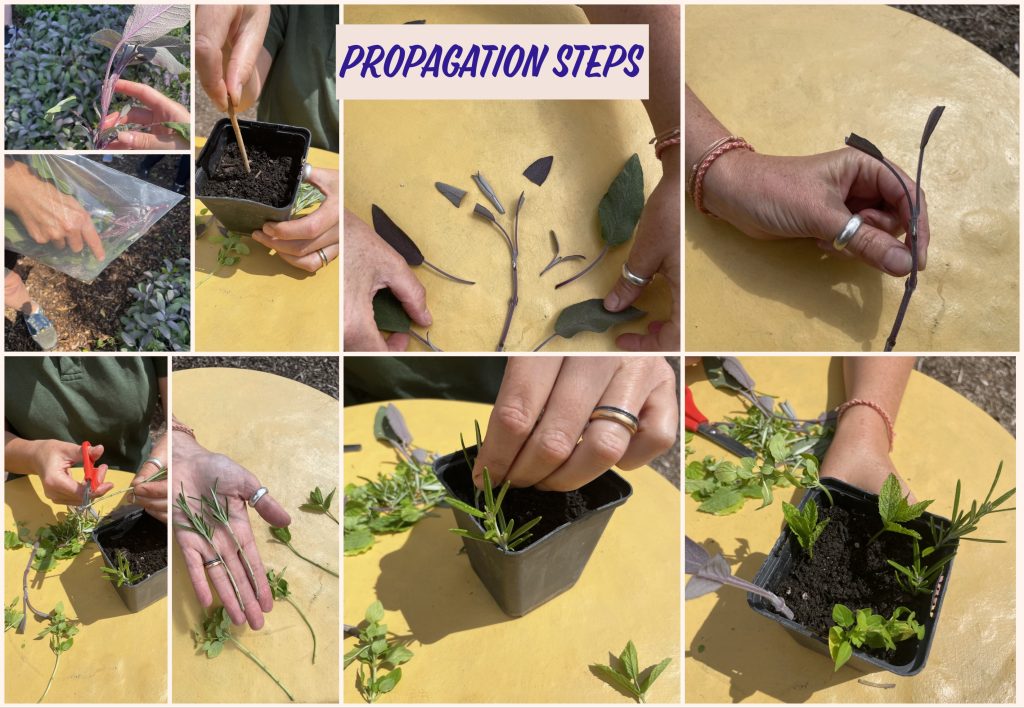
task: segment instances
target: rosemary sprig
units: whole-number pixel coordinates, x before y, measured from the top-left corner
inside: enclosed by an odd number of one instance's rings
[[[213,541],[214,530],[206,521],[201,511],[197,514],[190,507],[182,485],[174,505],[179,509],[188,521],[187,524],[175,522],[176,527],[195,533],[204,539],[215,554],[226,572],[240,608],[244,611],[245,607],[233,575]]]
[[[219,477],[211,487],[209,496],[202,495],[199,501],[202,509],[206,510],[213,519],[223,526],[234,543],[239,555],[243,561],[253,589],[258,601],[260,592],[254,571],[246,554],[230,523],[230,514],[228,510],[221,502],[217,489],[219,482]]]

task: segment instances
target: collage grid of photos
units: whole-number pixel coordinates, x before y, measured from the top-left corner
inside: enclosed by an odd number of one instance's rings
[[[1016,388],[1020,348],[1019,5],[495,4],[4,4],[3,106],[5,215],[3,705],[366,705],[1013,704],[1017,704]],[[474,25],[645,26],[646,100],[346,98],[338,73],[338,25],[404,25],[461,26],[468,42]],[[604,75],[617,70],[604,45],[575,45]]]

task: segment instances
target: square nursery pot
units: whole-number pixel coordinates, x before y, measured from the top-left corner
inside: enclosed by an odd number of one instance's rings
[[[915,619],[925,626],[926,633],[923,641],[912,638],[897,644],[898,651],[895,662],[886,661],[857,648],[846,665],[866,674],[883,670],[902,676],[912,676],[923,670],[928,659],[955,560],[955,556],[946,566],[938,581],[938,588],[930,598],[931,611],[917,612]],[[768,557],[753,579],[755,585],[770,589],[788,576],[795,557],[804,552],[786,525]],[[769,603],[758,595],[748,593],[748,603],[754,611],[782,625],[798,643],[822,654],[831,662],[827,641],[817,636],[807,627],[776,613]],[[835,505],[848,509],[858,509],[878,517],[878,496],[837,480],[826,478],[821,481],[831,492]],[[928,521],[938,524],[949,524],[948,519],[926,512],[920,518],[906,525],[920,532],[924,540],[928,539]],[[821,490],[815,488],[807,491],[799,506],[801,511],[811,498],[815,501],[820,511],[829,505],[829,500]],[[910,547],[912,537],[901,536]],[[850,606],[851,610],[855,611],[861,607]],[[912,645],[907,649],[899,649],[905,645]],[[959,547],[958,541],[952,550]]]
[[[118,586],[112,580],[111,583],[121,599],[131,612],[137,612],[167,595],[166,525],[153,518],[140,507],[131,505],[117,509],[94,529],[92,537],[102,553],[105,566],[116,568],[116,549],[124,546],[125,539],[137,534],[146,533],[159,536],[163,541],[164,554],[163,567],[156,570],[134,584]]]
[[[493,544],[464,538],[463,542],[472,567],[501,609],[512,617],[522,616],[572,587],[579,578],[614,510],[631,496],[632,489],[628,482],[613,471],[609,470],[575,492],[568,493],[510,489],[503,503],[504,510],[522,502],[545,504],[541,514],[552,521],[542,521],[534,529],[534,536],[528,543],[506,553]],[[435,473],[450,495],[474,506],[474,488],[471,471],[461,450],[436,460]],[[477,533],[484,533],[475,517],[453,508],[455,519],[460,528]],[[468,449],[471,458],[475,456],[476,446]],[[561,512],[552,515],[551,508]]]
[[[307,128],[239,119],[240,132],[251,161],[255,159],[257,151],[262,151],[278,169],[273,184],[276,197],[262,201],[265,197],[254,195],[245,198],[225,195],[224,184],[212,178],[217,176],[223,164],[233,164],[236,172],[240,163],[235,159],[224,161],[227,149],[237,150],[234,132],[229,119],[225,118],[218,121],[198,157],[196,169],[196,195],[224,227],[232,231],[251,233],[269,221],[286,221],[290,219],[303,177],[305,161],[311,141],[311,133]],[[253,169],[258,174],[262,166],[254,165]]]

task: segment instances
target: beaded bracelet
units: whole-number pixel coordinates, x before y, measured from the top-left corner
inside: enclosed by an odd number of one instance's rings
[[[836,412],[836,417],[837,421],[845,411],[852,407],[860,405],[868,407],[878,413],[885,423],[889,442],[889,450],[892,451],[895,434],[893,421],[886,411],[878,404],[872,401],[864,399],[851,399],[837,407]]]
[[[196,437],[193,429],[181,423],[177,422],[172,422],[172,430],[181,432],[186,434],[196,440]]]
[[[709,148],[698,162],[694,166],[688,190],[698,210],[705,215],[718,218],[703,206],[703,185],[705,176],[712,165],[718,158],[733,149],[745,149],[755,153],[754,148],[742,138],[735,136],[729,136],[718,141]]]
[[[679,127],[677,127],[667,130],[651,139],[650,144],[654,144],[655,154],[656,158],[660,160],[663,154],[668,148],[681,143],[681,131]]]

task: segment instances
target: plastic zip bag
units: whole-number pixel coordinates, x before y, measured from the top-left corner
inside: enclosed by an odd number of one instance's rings
[[[32,176],[40,180],[39,189],[51,192],[48,208],[62,214],[69,208],[60,202],[53,188],[77,202],[90,217],[103,245],[104,260],[98,259],[86,245],[80,253],[75,253],[68,245],[61,249],[51,242],[39,243],[35,241],[9,204],[5,204],[5,248],[26,256],[86,283],[91,282],[124,251],[148,232],[184,196],[113,169],[80,155],[19,155],[6,158],[21,162],[30,168]]]

